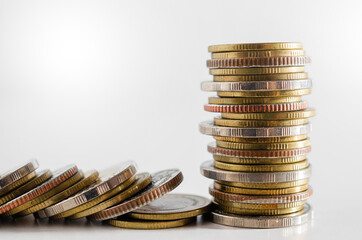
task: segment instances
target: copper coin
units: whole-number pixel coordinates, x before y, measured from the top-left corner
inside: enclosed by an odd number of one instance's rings
[[[272,104],[266,104],[244,105],[218,105],[208,104],[204,106],[204,110],[207,111],[213,112],[230,113],[243,113],[264,112],[277,112],[294,111],[306,109],[308,106],[307,102],[300,102],[294,103]]]

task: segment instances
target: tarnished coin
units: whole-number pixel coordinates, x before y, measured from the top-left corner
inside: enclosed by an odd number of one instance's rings
[[[214,83],[215,82],[230,82],[251,81],[258,81],[287,80],[294,80],[307,79],[308,77],[308,73],[304,72],[299,72],[297,73],[291,73],[271,74],[250,75],[226,76],[219,76],[217,75],[213,76]]]
[[[291,142],[303,140],[307,139],[307,135],[296,135],[298,136],[280,137],[260,138],[252,138],[232,137],[226,137],[214,136],[214,139],[220,141],[234,142],[241,143],[276,143]],[[252,122],[254,120],[240,120],[243,121],[250,121]],[[259,121],[257,120],[256,120],[254,121]]]
[[[305,160],[300,162],[294,163],[283,164],[261,165],[245,165],[233,164],[216,161],[214,161],[214,166],[219,169],[227,170],[231,171],[250,172],[275,172],[290,171],[294,171],[303,169],[308,167],[308,162],[309,161]]]
[[[219,59],[238,58],[263,58],[268,57],[295,56],[305,56],[305,51],[300,49],[296,50],[282,50],[278,49],[280,50],[257,50],[249,51],[229,52],[225,52],[211,53],[212,59]]]
[[[290,103],[299,102],[303,101],[301,96],[297,96],[295,97],[285,97],[255,98],[238,98],[232,97],[234,98],[209,97],[209,104],[224,105],[235,105],[256,104],[285,103]]]
[[[294,67],[274,67],[254,68],[225,68],[209,69],[209,73],[212,75],[241,75],[268,74],[272,74],[289,73],[304,72],[304,67],[302,66],[298,66]]]
[[[180,170],[176,169],[169,169],[167,170],[160,171],[151,175],[152,181],[150,185],[145,189],[130,199],[124,202],[89,216],[88,218],[92,220],[104,220],[114,218],[124,214],[128,213],[148,204],[152,201],[155,200],[176,188],[183,180],[183,176]]]
[[[264,97],[289,97],[302,96],[307,95],[311,93],[311,89],[298,89],[296,90],[289,90],[269,91],[218,91],[217,94],[220,97],[238,97],[236,98],[243,97],[249,97],[249,98],[253,97],[257,98]]]
[[[213,202],[217,203],[218,205],[222,205],[228,207],[244,209],[257,210],[268,210],[279,209],[292,208],[302,206],[306,203],[306,200],[289,202],[285,203],[275,203],[269,204],[262,203],[264,204],[254,203],[250,203],[236,202],[224,200],[222,199],[214,198]]]
[[[25,183],[24,178],[26,179],[26,176],[30,174],[35,171],[38,167],[39,165],[37,161],[35,160],[31,160],[24,163],[19,166],[12,169],[4,173],[0,174],[0,196],[5,194],[18,187]]]
[[[213,203],[215,206],[215,208],[228,213],[246,215],[269,215],[267,216],[274,215],[280,215],[294,213],[303,210],[304,207],[304,203],[303,205],[289,208],[275,209],[250,209],[234,207],[230,207],[228,206],[222,205],[214,201]]]
[[[122,228],[135,229],[162,229],[180,227],[190,223],[196,221],[196,217],[191,217],[193,218],[188,218],[175,220],[163,221],[149,221],[145,220],[143,221],[132,219],[113,219],[106,222],[109,224],[118,227]]]
[[[47,217],[51,217],[55,219],[68,217],[80,211],[82,211],[93,206],[100,202],[91,202],[92,200],[96,199],[106,193],[111,191],[115,188],[129,179],[136,173],[136,164],[132,161],[127,161],[111,167],[104,170],[99,173],[100,182],[93,185],[81,192],[73,196],[43,210]],[[85,209],[77,209],[78,211],[74,212],[70,210],[81,206],[90,202],[92,204],[87,205]],[[115,195],[119,192],[114,192]]]
[[[214,118],[214,125],[220,126],[233,127],[245,127],[249,128],[260,127],[285,127],[294,126],[305,125],[309,123],[308,119],[302,118],[304,119],[299,119],[277,120],[246,120],[232,119]]]
[[[137,193],[141,191],[148,186],[151,182],[151,175],[148,173],[140,173],[135,175],[135,181],[128,187],[116,195],[92,207],[85,210],[79,212],[69,217],[71,219],[76,219],[88,216],[98,212],[124,201]]]
[[[232,44],[212,45],[208,47],[208,51],[213,53],[216,52],[233,52],[244,51],[265,50],[302,50],[303,46],[302,43],[296,42],[272,42],[270,43],[248,43]]]
[[[309,133],[311,129],[311,124],[287,127],[270,127],[248,128],[227,127],[221,126],[215,126],[212,121],[205,121],[200,123],[199,128],[201,133],[208,135],[216,136],[235,137],[253,138],[272,137],[284,137],[300,135],[304,135]]]
[[[227,156],[215,154],[214,153],[213,157],[215,161],[223,162],[227,163],[236,164],[251,164],[256,165],[268,164],[266,165],[273,164],[283,164],[294,163],[306,160],[307,159],[306,155],[296,156],[291,157],[271,158],[254,158],[234,157]]]
[[[65,188],[70,187],[66,184],[63,184],[74,175],[79,171],[76,165],[73,164],[57,170],[54,174],[52,178],[45,182],[41,185],[22,195],[8,202],[0,207],[0,214],[3,214],[7,216],[13,215],[35,205],[47,199]]]
[[[316,112],[315,110],[311,109],[307,109],[305,110],[289,112],[285,112],[265,113],[222,113],[221,116],[222,119],[230,119],[249,120],[285,120],[298,119],[302,119],[309,118],[315,116]]]
[[[193,217],[199,215],[203,214],[209,211],[211,207],[211,201],[207,198],[195,195],[187,194],[168,194],[152,202],[147,205],[136,210],[128,214],[128,216],[138,219],[147,220],[174,220]]]
[[[202,163],[200,167],[201,174],[206,177],[212,179],[220,181],[237,182],[252,182],[267,183],[286,182],[295,181],[303,179],[310,178],[311,174],[311,164],[308,168],[296,171],[282,172],[269,172],[261,173],[241,172],[237,172],[229,171],[218,169],[213,166],[213,161],[207,161]]]
[[[304,148],[310,146],[311,144],[309,139],[305,139],[305,140],[283,143],[239,143],[223,141],[216,141],[216,146],[222,148],[234,149],[239,150],[286,150],[291,149]]]
[[[289,188],[296,187],[304,185],[307,185],[309,182],[309,178],[305,178],[307,179],[303,179],[294,181],[283,182],[275,183],[247,183],[235,182],[219,181],[215,181],[215,183],[217,183],[228,186],[241,188],[245,188],[264,189],[274,189]]]
[[[263,112],[277,112],[292,111],[303,110],[307,108],[308,106],[307,102],[300,102],[293,103],[271,104],[262,104],[240,105],[218,105],[208,104],[204,105],[204,109],[205,111],[216,112],[227,113],[225,112],[238,113]]]
[[[242,203],[263,204],[272,204],[287,203],[307,200],[311,195],[312,197],[313,192],[312,188],[309,186],[308,190],[302,192],[284,195],[280,195],[260,196],[231,193],[224,192],[216,189],[215,189],[212,184],[209,188],[209,193],[215,198],[227,201],[238,202]]]

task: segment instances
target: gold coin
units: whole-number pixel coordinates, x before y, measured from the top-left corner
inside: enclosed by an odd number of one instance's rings
[[[215,161],[214,162],[214,167],[221,169],[230,171],[247,172],[278,172],[291,171],[295,171],[303,169],[308,167],[308,162],[309,161],[305,160],[300,162],[294,163],[284,164],[262,165],[242,165],[226,163]]]
[[[252,51],[232,52],[224,52],[212,53],[212,59],[219,59],[238,58],[249,58],[266,57],[270,57],[291,56],[305,56],[305,51],[303,50],[256,50]]]
[[[230,213],[236,214],[251,215],[281,215],[293,213],[303,210],[304,206],[304,205],[296,207],[291,208],[277,209],[243,209],[231,207],[229,207],[218,204],[215,203],[219,209],[225,212]]]
[[[232,44],[212,45],[208,47],[208,51],[211,52],[233,52],[244,51],[265,50],[300,50],[304,49],[302,43],[296,42],[275,42],[273,43],[252,43]]]
[[[196,217],[191,217],[193,218],[188,218],[176,220],[164,221],[148,221],[144,220],[144,221],[130,219],[120,220],[108,220],[107,223],[114,226],[122,228],[137,229],[164,229],[169,228],[180,227],[190,223],[196,221]]]
[[[250,128],[259,127],[285,127],[303,125],[308,124],[308,119],[298,119],[278,120],[265,120],[267,121],[261,120],[244,120],[232,119],[214,118],[214,125],[232,127],[252,127]]]
[[[227,98],[213,97],[209,97],[209,104],[222,105],[238,105],[259,104],[265,104],[286,103],[290,103],[301,102],[302,100],[303,99],[299,96],[295,96],[297,97],[283,97],[277,98],[279,97],[269,98]]]
[[[305,139],[307,140],[295,141],[297,142],[277,143],[240,143],[221,141],[216,141],[216,146],[222,148],[241,150],[282,150],[295,149],[304,148],[310,146],[311,144],[309,139]]]
[[[255,210],[272,209],[281,209],[292,208],[302,206],[308,201],[306,200],[298,201],[286,203],[282,203],[264,204],[248,203],[244,203],[228,201],[216,198],[214,198],[214,202],[215,202],[226,207]]]
[[[305,185],[309,183],[309,178],[306,178],[308,179],[304,179],[295,181],[286,182],[274,183],[243,183],[233,182],[219,181],[215,181],[218,182],[220,184],[229,186],[233,187],[246,188],[267,189],[272,189],[289,188],[298,186]]]
[[[37,173],[35,178],[33,178],[29,181],[28,182],[0,198],[0,205],[1,205],[14,199],[31,190],[41,184],[47,180],[52,177],[52,173],[48,170],[44,170],[38,173]]]
[[[315,116],[316,112],[315,110],[308,109],[306,110],[295,111],[289,112],[283,112],[263,113],[222,113],[221,116],[224,119],[230,119],[251,120],[279,120],[294,119],[309,118]]]
[[[17,215],[23,216],[37,212],[45,208],[55,204],[69,197],[87,187],[93,183],[98,179],[98,171],[94,170],[90,170],[83,174],[82,171],[79,171],[80,175],[82,175],[83,176],[81,180],[77,182],[73,185],[61,192],[38,204],[19,213]]]
[[[233,187],[225,185],[223,185],[217,182],[214,182],[214,188],[221,191],[225,192],[238,194],[253,195],[283,195],[302,192],[307,190],[308,189],[308,185],[307,184],[305,185],[288,188],[274,189],[259,189],[247,188]]]
[[[230,82],[251,81],[262,81],[283,80],[297,80],[308,79],[308,73],[304,72],[299,72],[301,73],[292,73],[272,74],[268,74],[252,75],[248,75],[228,76],[216,76],[218,75],[213,76],[213,80],[216,82]]]
[[[214,136],[214,139],[220,141],[234,142],[245,143],[273,143],[288,142],[292,142],[296,141],[305,140],[307,137],[307,135],[295,135],[297,136],[279,137],[257,138],[248,138],[234,137]],[[244,120],[247,121],[251,121],[249,120]]]
[[[79,212],[83,211],[92,207],[99,203],[104,201],[117,194],[125,189],[132,184],[135,180],[135,176],[133,176],[121,184],[109,191],[81,205],[58,214],[50,217],[52,219],[56,219],[65,218],[73,215]]]
[[[216,93],[220,97],[283,97],[300,96],[307,95],[311,93],[311,89],[297,89],[299,90],[294,90],[274,91],[246,91],[228,92],[222,91]]]
[[[32,179],[36,177],[36,172],[34,171],[28,174],[16,181],[5,187],[0,189],[0,196],[4,195],[9,192],[26,183]]]
[[[304,72],[304,67],[300,66],[296,67],[266,67],[260,68],[262,67],[256,68],[227,68],[209,69],[209,73],[212,75],[247,75],[270,74],[291,73],[300,72]]]
[[[214,160],[221,162],[231,163],[238,164],[281,164],[299,162],[307,159],[305,155],[289,157],[277,158],[242,158],[219,155],[214,154],[213,156]]]
[[[135,176],[135,181],[127,188],[123,191],[113,197],[94,206],[83,211],[81,211],[69,217],[71,219],[76,219],[80,218],[85,217],[103,210],[107,208],[117,204],[129,198],[139,192],[145,188],[150,184],[151,180],[151,175],[148,173],[140,173]]]

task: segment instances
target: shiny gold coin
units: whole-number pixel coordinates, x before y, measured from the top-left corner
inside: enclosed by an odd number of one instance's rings
[[[215,68],[209,69],[209,73],[212,75],[248,75],[269,74],[274,74],[287,73],[304,72],[304,68],[303,66],[300,66],[296,67],[266,67],[260,68],[262,67],[256,68]]]
[[[278,120],[246,120],[232,119],[214,118],[214,125],[220,126],[235,127],[252,127],[250,128],[258,127],[285,127],[302,125],[309,124],[308,119],[298,119]]]
[[[0,198],[0,205],[1,205],[14,199],[31,190],[44,182],[52,177],[52,173],[48,170],[44,170],[36,174],[36,177],[31,179],[31,180],[16,189],[5,195]]]
[[[214,202],[215,202],[226,207],[238,208],[243,209],[259,210],[268,209],[281,209],[292,208],[296,207],[303,206],[306,204],[307,200],[291,202],[287,203],[282,203],[264,204],[248,203],[244,203],[229,201],[224,200],[216,198],[214,198]]]
[[[232,44],[212,45],[208,47],[208,51],[211,52],[233,52],[246,51],[267,50],[300,50],[304,49],[302,43],[296,42],[274,42],[272,43],[250,43]]]
[[[311,144],[309,139],[305,139],[307,140],[295,141],[297,142],[279,143],[240,143],[221,141],[216,141],[216,146],[222,148],[241,150],[284,150],[293,149],[304,148],[310,146]]]
[[[246,188],[267,189],[273,189],[288,188],[305,185],[309,183],[309,178],[306,179],[305,179],[294,181],[287,182],[273,183],[243,183],[233,182],[219,181],[215,181],[220,184],[229,186],[233,187]]]
[[[114,226],[122,228],[137,229],[164,229],[169,228],[180,227],[190,223],[196,221],[196,217],[192,217],[194,218],[187,218],[178,220],[162,221],[150,221],[142,220],[144,221],[129,219],[119,220],[108,220],[107,223]]]
[[[305,56],[305,53],[306,54],[304,50],[259,50],[253,51],[232,52],[224,52],[212,53],[212,59],[218,59],[239,58],[249,58],[266,57],[270,57],[291,56]]]
[[[307,184],[305,185],[288,188],[276,189],[258,189],[233,187],[225,185],[223,185],[217,182],[214,182],[214,188],[221,191],[225,192],[238,194],[253,195],[283,195],[302,192],[307,190],[308,189],[308,185]]]
[[[311,93],[311,89],[297,89],[299,90],[294,90],[274,91],[248,91],[228,92],[217,92],[218,97],[283,97],[300,96],[307,95]]]
[[[316,112],[316,111],[311,109],[307,109],[305,110],[296,111],[288,112],[284,112],[262,113],[222,113],[221,116],[224,119],[231,119],[250,120],[277,120],[296,119],[309,118],[315,116]]]
[[[135,176],[135,181],[127,188],[123,191],[109,199],[102,202],[94,206],[83,211],[81,211],[69,217],[71,219],[77,219],[88,216],[92,214],[96,213],[114,205],[115,205],[131,197],[145,188],[150,184],[151,180],[151,175],[148,173],[140,173]]]
[[[248,138],[234,137],[214,136],[214,139],[218,141],[236,142],[241,143],[272,143],[291,142],[298,141],[307,139],[307,135],[295,135],[297,136],[279,137],[259,138]],[[248,121],[250,120],[246,120],[244,121]]]
[[[90,170],[83,174],[82,171],[79,171],[79,174],[83,176],[81,180],[77,182],[73,185],[61,192],[38,204],[19,213],[17,215],[23,216],[37,212],[45,208],[55,204],[65,199],[82,190],[90,185],[95,182],[98,178],[98,171],[94,170]]]
[[[295,97],[290,97],[270,98],[227,98],[213,97],[209,97],[209,104],[222,105],[238,105],[259,104],[265,104],[286,103],[290,103],[301,102],[302,98],[299,96]]]
[[[278,215],[294,213],[300,211],[304,208],[304,205],[303,205],[296,207],[291,208],[275,209],[244,209],[231,207],[225,206],[222,205],[214,202],[214,203],[217,207],[219,209],[225,212],[230,213],[236,214],[251,215]]]
[[[136,180],[134,175],[127,180],[121,184],[109,191],[81,205],[63,212],[58,214],[51,217],[51,219],[56,219],[65,218],[90,208],[96,205],[97,204],[102,202],[117,194],[122,191],[128,187]]]
[[[219,155],[214,154],[213,156],[214,160],[221,162],[231,163],[238,164],[281,164],[299,162],[307,159],[305,155],[289,157],[279,158],[242,158]]]
[[[0,196],[4,195],[9,192],[26,183],[36,177],[36,172],[34,171],[25,176],[5,187],[0,189]]]
[[[248,75],[228,76],[216,76],[218,75],[213,76],[213,80],[216,82],[230,82],[251,81],[262,81],[283,80],[297,80],[308,79],[308,73],[302,72],[300,73],[292,73],[276,74],[272,74],[252,75]]]
[[[300,162],[294,163],[284,164],[262,165],[243,165],[226,163],[215,161],[214,162],[214,167],[221,169],[230,171],[249,172],[278,172],[291,171],[295,171],[303,169],[308,167],[308,162],[309,161],[305,160]]]

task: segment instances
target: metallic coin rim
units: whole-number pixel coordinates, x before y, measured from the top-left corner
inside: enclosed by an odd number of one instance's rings
[[[227,75],[223,76],[221,75],[217,75],[213,76],[213,81],[216,82],[234,82],[255,81],[263,81],[284,80],[294,80],[307,79],[308,77],[308,73],[304,72],[301,72],[297,73],[290,73],[270,74],[250,75]]]
[[[209,104],[218,105],[235,105],[256,104],[277,103],[288,103],[299,102],[303,101],[301,96],[281,97],[274,97],[254,98],[247,98],[243,97],[237,98],[231,98],[221,97],[213,96],[215,97],[210,97],[208,98],[208,102]]]
[[[241,165],[237,164],[233,164],[225,163],[217,161],[214,161],[214,164],[215,168],[231,171],[244,172],[275,172],[290,171],[294,171],[303,169],[308,167],[309,164],[307,159],[303,161],[294,163],[282,164],[259,165],[249,165],[245,164]]]
[[[116,219],[108,220],[107,223],[114,226],[122,228],[137,229],[164,229],[169,228],[180,227],[195,221],[197,219],[194,217],[190,217],[192,218],[187,218],[175,220],[161,221],[139,221],[141,220],[133,221],[122,220]]]
[[[217,202],[220,206],[221,205],[228,207],[244,209],[257,210],[281,209],[298,207],[303,205],[304,206],[305,205],[307,200],[295,201],[283,203],[262,203],[264,204],[252,203],[236,202],[215,198],[214,197],[213,202]]]
[[[304,72],[304,66],[289,66],[287,67],[269,67],[249,68],[213,68],[209,69],[209,74],[212,75],[253,75],[272,74],[289,73],[293,73]]]
[[[244,97],[252,98],[269,97],[276,97],[274,98],[281,97],[285,97],[302,96],[307,95],[311,93],[311,89],[297,89],[295,90],[291,90],[261,91],[238,91],[234,92],[228,91],[219,91],[217,92],[217,96],[222,97],[233,97],[237,98]]]
[[[285,56],[305,56],[306,54],[305,50],[289,50],[285,49],[287,50],[259,50],[236,52],[216,52],[211,54],[212,59],[219,59],[240,58],[251,57],[253,58],[260,57],[264,57]]]
[[[213,154],[213,159],[222,162],[234,164],[243,164],[241,165],[252,164],[254,165],[259,164],[264,164],[268,165],[275,164],[283,164],[299,162],[307,159],[306,155],[296,156],[291,157],[271,158],[247,158],[239,157],[227,156],[219,154]]]
[[[3,174],[1,174],[0,179],[0,190],[8,186],[9,185],[14,183],[32,172],[34,172],[39,166],[39,165],[37,161],[38,160],[32,159],[23,164],[19,167],[16,167]]]
[[[216,147],[221,148],[225,148],[239,150],[287,150],[292,149],[303,148],[307,147],[311,145],[310,139],[308,138],[303,140],[291,142],[277,143],[237,143],[225,141],[216,140],[215,143],[216,143]]]
[[[272,42],[268,43],[247,43],[227,44],[211,45],[208,47],[208,51],[213,53],[214,52],[230,52],[243,51],[264,50],[300,50],[304,49],[302,43],[298,42]]]

